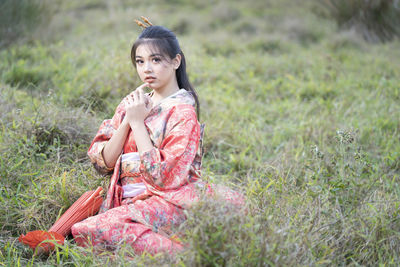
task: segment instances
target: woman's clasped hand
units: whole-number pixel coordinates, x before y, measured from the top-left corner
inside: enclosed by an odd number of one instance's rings
[[[128,122],[132,128],[136,123],[143,122],[150,112],[152,107],[153,107],[153,103],[150,96],[146,95],[143,89],[149,85],[146,83],[140,86],[134,91],[124,98],[124,102],[126,109],[126,114],[124,119],[127,124]]]

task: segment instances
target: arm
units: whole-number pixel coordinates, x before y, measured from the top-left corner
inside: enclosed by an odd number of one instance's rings
[[[136,122],[138,123],[133,123],[131,127],[136,130],[133,133],[133,134],[138,151],[140,154],[153,148],[153,144],[152,143],[145,125],[144,122]]]
[[[126,97],[124,99],[118,106],[112,119],[104,121],[92,142],[88,152],[88,155],[95,168],[101,173],[108,173],[112,171],[117,160],[122,150],[130,128],[130,120],[128,117],[132,116],[132,110],[129,111],[130,116],[127,116],[127,109],[126,105],[128,104],[127,100],[131,98],[133,94],[137,94],[136,90]],[[144,102],[146,103],[147,99],[143,97]],[[146,85],[145,84],[138,88],[138,89]]]
[[[125,99],[126,111],[126,115],[125,120],[130,127],[134,129],[133,134],[139,153],[153,148],[153,145],[150,139],[148,132],[144,123],[145,118],[147,117],[152,107],[152,103],[150,98],[143,93],[143,88],[149,84],[143,84],[129,96]]]
[[[116,131],[114,133],[110,139],[105,145],[103,151],[102,149],[102,154],[104,162],[107,168],[112,168],[115,164],[121,152],[129,131],[130,127],[128,123],[124,120],[120,125]]]
[[[125,109],[122,101],[116,109],[115,113],[112,119],[105,120],[101,125],[89,148],[88,153],[90,159],[96,170],[103,174],[107,174],[111,172],[114,168],[115,163],[111,165],[109,158],[105,159],[104,156],[108,156],[107,152],[103,156],[103,151],[107,145],[108,149],[112,147],[107,144],[111,139],[116,140],[121,139],[113,136],[116,134],[120,135],[122,134],[124,127],[120,126],[123,119],[125,115]],[[118,156],[122,149],[122,148],[118,152]]]

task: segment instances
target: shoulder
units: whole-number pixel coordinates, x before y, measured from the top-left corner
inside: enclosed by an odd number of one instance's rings
[[[182,105],[177,105],[171,108],[170,112],[169,113],[167,125],[168,128],[175,125],[182,124],[182,123],[187,125],[188,124],[194,125],[198,124],[196,112],[194,107],[190,105],[184,104],[180,104]]]
[[[180,89],[178,92],[171,96],[171,99],[178,102],[179,103],[191,105],[194,107],[195,107],[195,100],[191,92],[188,91],[184,89]]]
[[[167,124],[166,122],[167,132],[168,132],[173,129],[182,128],[182,127],[188,130],[193,129],[197,129],[200,125],[198,121],[196,111],[194,106],[189,103],[180,103],[175,105],[169,110],[168,119]]]
[[[184,89],[180,89],[180,90],[167,98],[163,100],[162,105],[166,108],[171,108],[177,106],[184,106],[188,105],[193,107],[194,109],[195,105],[195,100],[192,94]]]
[[[169,112],[169,121],[175,122],[184,121],[188,122],[189,121],[194,123],[198,123],[196,111],[195,107],[189,104],[182,103],[172,107]]]

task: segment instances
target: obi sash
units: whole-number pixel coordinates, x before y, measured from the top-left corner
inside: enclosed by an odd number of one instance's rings
[[[123,193],[122,198],[131,198],[136,196],[142,193],[146,190],[146,186],[141,180],[141,175],[139,170],[140,166],[140,157],[138,152],[132,152],[130,153],[126,153],[121,156],[121,175],[120,177],[122,185]]]

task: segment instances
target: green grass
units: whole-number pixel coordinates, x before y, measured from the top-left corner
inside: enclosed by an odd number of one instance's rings
[[[313,1],[244,1],[226,2],[182,1],[142,3],[138,1],[84,1],[57,2],[58,6],[47,8],[57,12],[36,40],[15,43],[0,52],[0,265],[10,266],[65,265],[101,266],[106,265],[170,265],[177,262],[182,266],[347,265],[398,265],[400,248],[400,119],[400,44],[398,40],[384,44],[367,44],[353,33],[337,30],[334,22],[316,16],[312,11]],[[48,257],[36,257],[16,240],[20,234],[30,230],[47,229],[82,193],[99,185],[106,187],[109,180],[95,172],[85,153],[102,120],[111,116],[120,99],[138,86],[139,80],[130,61],[130,46],[140,31],[132,21],[141,15],[148,16],[153,22],[175,29],[187,58],[190,77],[199,94],[201,102],[201,120],[206,126],[203,168],[205,180],[230,186],[245,193],[247,198],[246,209],[237,211],[213,199],[204,200],[188,212],[188,219],[179,230],[185,234],[186,250],[172,259],[166,255],[136,255],[127,247],[122,247],[115,253],[93,254],[91,249],[78,248],[71,239]]]

